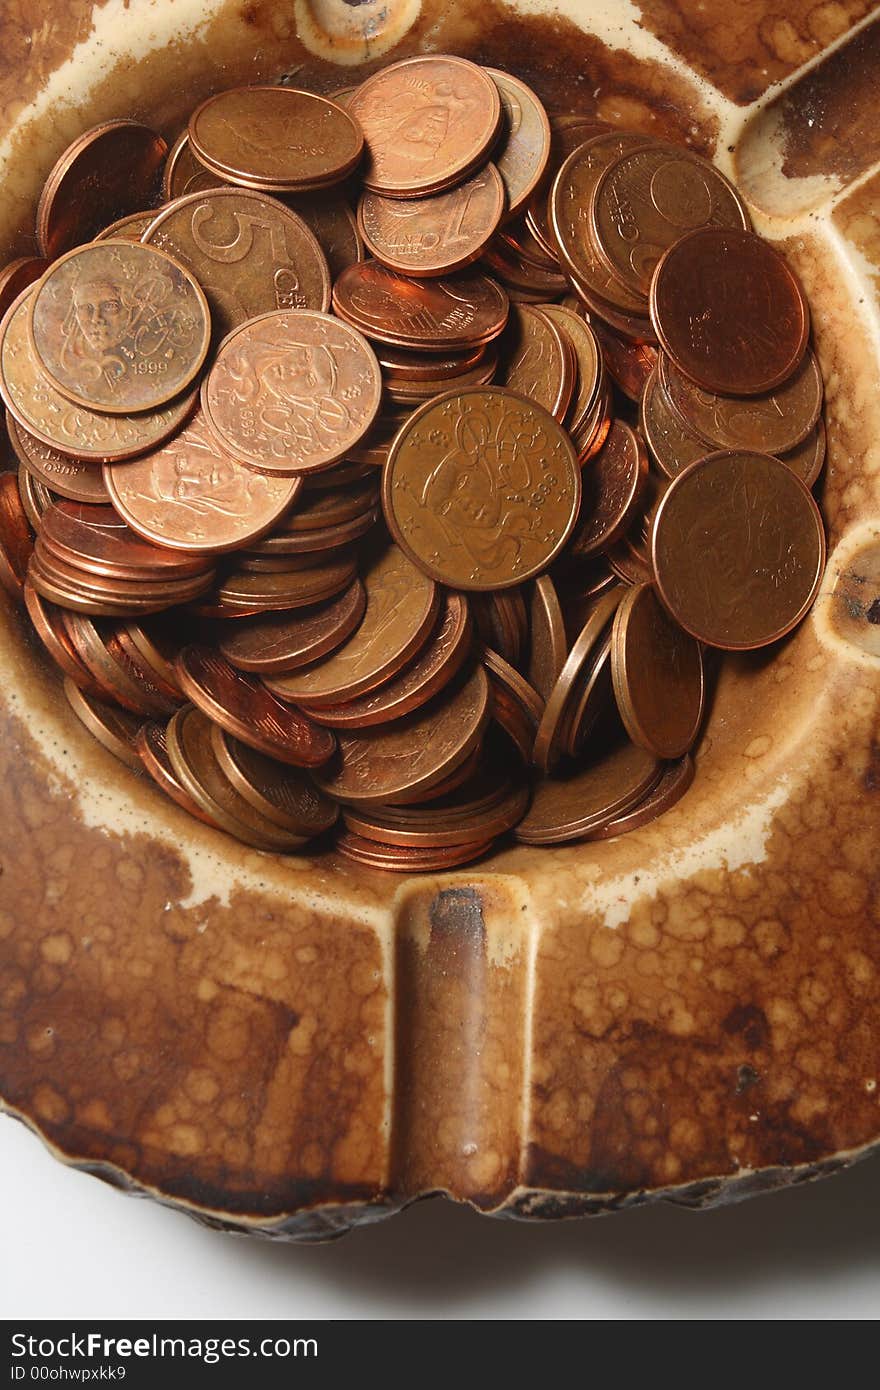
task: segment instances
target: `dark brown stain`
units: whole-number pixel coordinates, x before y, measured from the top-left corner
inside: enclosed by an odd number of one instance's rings
[[[754,1004],[738,1005],[730,1011],[723,1021],[722,1026],[726,1033],[739,1035],[750,1049],[755,1050],[766,1045],[770,1033],[765,1012]]]

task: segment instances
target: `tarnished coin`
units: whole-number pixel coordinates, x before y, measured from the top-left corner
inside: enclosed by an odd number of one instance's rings
[[[680,420],[678,413],[671,406],[656,367],[652,372],[645,386],[640,405],[640,429],[657,466],[669,478],[676,476],[684,468],[706,454],[708,445]]]
[[[49,381],[29,343],[27,329],[29,297],[35,292],[30,286],[15,303],[0,326],[0,393],[9,411],[19,423],[44,445],[87,463],[97,463],[133,457],[153,447],[174,433],[192,411],[196,398],[195,393],[188,394],[155,411],[129,415],[110,415],[70,402]]]
[[[628,591],[615,613],[612,638],[611,665],[615,697],[625,727],[632,741],[663,759],[680,758],[696,740],[703,714],[704,694],[703,662],[699,643],[676,624],[662,607],[652,586],[642,585]]]
[[[580,559],[591,557],[607,549],[623,536],[634,517],[648,476],[648,458],[642,441],[633,429],[622,420],[616,418],[603,445],[582,472],[583,497],[580,511],[566,555]]]
[[[296,474],[323,468],[344,457],[366,435],[377,414],[381,396],[381,372],[373,350],[357,330],[327,314],[303,310],[266,313],[236,328],[221,346],[203,386],[202,403],[210,427],[233,457],[264,473]]]
[[[180,134],[169,151],[163,172],[162,189],[163,199],[166,203],[192,193],[198,193],[223,185],[224,180],[212,173],[194,157],[190,144],[188,131],[184,130]]]
[[[383,473],[383,507],[390,531],[419,567],[439,581],[463,590],[509,589],[543,571],[564,547],[575,523],[581,496],[580,468],[568,436],[544,408],[502,388],[471,388],[446,393],[417,410],[398,433]]]
[[[100,468],[93,464],[69,457],[43,443],[17,422],[11,413],[7,412],[6,423],[8,435],[14,451],[19,460],[29,472],[54,493],[71,500],[89,503],[107,503],[109,499]]]
[[[325,763],[334,751],[336,744],[332,732],[314,724],[305,714],[278,700],[256,679],[237,670],[218,653],[208,647],[186,646],[177,658],[177,673],[183,693],[210,718],[245,743],[282,762],[301,767],[315,767]]]
[[[315,236],[327,261],[332,283],[347,267],[364,259],[364,249],[355,216],[344,197],[329,191],[323,191],[316,194],[288,195],[284,199],[286,206],[299,215]]]
[[[391,196],[411,197],[452,187],[482,162],[495,140],[501,118],[501,103],[497,86],[482,68],[460,57],[426,54],[407,58],[382,69],[366,80],[349,99],[347,110],[363,129],[366,145],[363,179],[368,189]]]
[[[778,456],[782,462],[792,469],[807,487],[811,488],[816,481],[824,464],[826,449],[826,431],[824,423],[820,418],[815,428],[796,449]]]
[[[527,786],[515,786],[512,781],[496,774],[492,797],[485,795],[476,800],[474,794],[484,790],[470,781],[446,799],[447,805],[436,802],[414,807],[374,807],[346,808],[343,814],[346,827],[358,835],[381,844],[420,847],[424,848],[472,844],[506,833],[523,815],[528,805],[530,792]]]
[[[332,294],[334,311],[370,338],[394,346],[427,352],[456,351],[485,343],[498,336],[506,324],[509,302],[503,290],[490,278],[471,272],[429,280],[417,280],[404,277],[375,261],[366,261],[345,271],[334,284]]]
[[[660,380],[668,403],[681,422],[704,440],[712,451],[720,448],[754,450],[778,455],[793,449],[807,437],[816,424],[822,407],[823,383],[815,354],[808,348],[801,364],[789,378],[772,392],[744,397],[730,397],[707,391],[695,385],[664,355],[659,362]]]
[[[312,837],[329,829],[338,818],[339,807],[316,788],[308,774],[279,764],[274,758],[269,758],[235,738],[217,724],[211,730],[212,744],[220,767],[240,794],[259,812],[274,824],[293,834]]]
[[[300,848],[306,838],[286,831],[255,808],[235,787],[220,767],[212,741],[212,722],[200,709],[188,705],[178,712],[169,723],[166,732],[167,750],[174,772],[186,791],[201,808],[209,822],[247,844],[266,852],[283,852]]]
[[[554,113],[550,115],[551,137],[550,156],[548,162],[548,172],[551,178],[570,155],[587,141],[599,135],[610,133],[611,127],[605,122],[593,117],[568,113]],[[559,254],[550,219],[549,191],[544,180],[531,197],[524,217],[534,237],[551,259],[557,259]]]
[[[647,795],[656,784],[661,774],[661,765],[653,755],[631,743],[627,742],[605,753],[598,761],[560,777],[543,779],[535,788],[531,807],[514,832],[516,839],[527,844],[553,844],[580,839],[623,814]]]
[[[94,241],[103,241],[117,238],[121,238],[137,242],[141,240],[142,235],[147,229],[155,218],[157,211],[153,210],[133,213],[119,219],[106,227],[93,238]]]
[[[7,590],[14,598],[21,600],[29,563],[34,547],[33,535],[20,495],[17,478],[14,473],[2,473],[0,477],[0,579]]]
[[[695,770],[693,759],[687,754],[677,761],[666,765],[660,778],[653,790],[630,810],[589,833],[585,838],[592,840],[610,839],[643,827],[661,816],[682,798],[693,782]]]
[[[534,581],[530,599],[529,612],[530,645],[527,672],[529,680],[546,702],[563,668],[568,651],[564,619],[556,588],[549,575],[542,575]]]
[[[254,86],[229,90],[208,98],[192,114],[188,128],[191,151],[210,171],[232,183],[267,191],[300,191],[339,182],[359,163],[363,147],[363,135],[359,126],[340,105],[325,97],[286,86]]]
[[[594,187],[590,207],[591,230],[597,255],[611,274],[633,295],[647,295],[654,270],[663,252],[687,231],[706,226],[743,229],[751,227],[745,206],[732,184],[708,161],[680,146],[654,142],[624,154],[602,173]]]
[[[417,792],[435,787],[476,749],[489,718],[489,686],[483,667],[476,666],[471,673],[415,713],[387,725],[363,731],[340,731],[338,752],[332,763],[315,775],[319,785],[330,795],[345,803],[394,803]]]
[[[562,736],[564,751],[569,757],[580,758],[589,739],[601,719],[613,711],[614,718],[617,714],[611,675],[612,634],[606,628],[606,633],[595,646],[578,678],[577,689],[567,709]]]
[[[366,607],[366,595],[362,584],[356,580],[341,594],[323,603],[294,612],[268,616],[235,624],[219,643],[220,652],[237,668],[257,674],[274,674],[292,671],[325,657],[349,638],[361,621]]]
[[[524,209],[543,176],[549,160],[551,135],[549,121],[543,105],[532,89],[518,78],[494,68],[484,68],[485,72],[491,77],[498,89],[502,105],[503,131],[495,156],[495,162],[505,187],[508,219],[516,216]]]
[[[599,596],[594,604],[581,630],[569,651],[562,669],[550,693],[537,730],[532,757],[535,766],[545,772],[553,770],[564,752],[569,718],[580,689],[581,678],[589,668],[589,660],[595,652],[622,599],[624,590],[619,586]]]
[[[60,157],[46,180],[37,209],[37,237],[42,254],[52,260],[76,246],[88,241],[107,224],[129,213],[150,207],[155,200],[167,151],[167,144],[160,135],[136,121],[121,119],[107,122],[87,131],[76,139]]]
[[[467,602],[462,594],[448,593],[436,627],[423,647],[400,672],[375,689],[344,703],[310,708],[315,720],[334,728],[364,728],[387,723],[412,713],[441,691],[458,674],[470,652],[472,631]]]
[[[164,252],[119,238],[77,248],[55,261],[28,299],[28,339],[44,372],[60,393],[80,405],[116,415],[155,410],[183,392],[202,368],[210,340],[210,313],[203,291],[189,272]]]
[[[571,401],[577,377],[574,350],[561,328],[539,307],[514,303],[500,344],[504,358],[503,385],[541,405],[560,422],[564,419]]]
[[[657,364],[658,352],[652,344],[644,342],[632,342],[615,331],[597,315],[591,315],[591,326],[599,343],[604,365],[615,384],[631,400],[637,403],[641,400],[647,381]]]
[[[576,367],[576,384],[568,409],[566,424],[571,432],[575,432],[584,426],[596,404],[603,376],[602,356],[596,334],[591,325],[570,309],[558,304],[541,305],[541,311],[561,332],[571,345],[575,355]]]
[[[141,726],[135,739],[135,746],[144,769],[157,785],[185,811],[215,828],[219,829],[202,808],[190,795],[181,782],[168,755],[165,723],[147,722]]]
[[[24,291],[42,277],[50,264],[46,259],[31,257],[23,257],[15,260],[7,264],[0,273],[0,320],[4,316],[9,308]]]
[[[358,203],[358,225],[368,251],[387,267],[406,275],[420,277],[441,276],[465,268],[478,258],[498,227],[505,207],[504,186],[496,166],[489,163],[463,183],[443,193],[405,200],[389,198],[367,190]]]
[[[270,679],[267,684],[283,698],[295,701],[307,707],[335,705],[369,692],[398,672],[426,641],[439,613],[440,599],[435,583],[416,568],[399,547],[391,545],[372,557],[361,575],[367,595],[365,615],[353,636],[327,658],[306,669],[287,676]]]
[[[673,480],[659,505],[653,528],[653,561],[660,595],[667,609],[688,632],[708,644],[730,650],[759,648],[785,635],[805,616],[818,590],[825,562],[825,538],[821,516],[811,494],[791,469],[768,455],[732,451],[712,454],[692,464]]]
[[[64,692],[70,706],[80,721],[98,742],[118,759],[137,771],[141,771],[142,763],[136,747],[136,740],[142,719],[117,706],[102,700],[86,690],[82,690],[66,675],[63,684]]]
[[[154,544],[195,553],[212,553],[238,549],[268,532],[291,506],[302,484],[298,478],[262,475],[232,459],[203,420],[198,411],[181,432],[154,451],[134,461],[104,467],[104,478],[112,505],[133,530]]]
[[[652,278],[650,298],[651,319],[663,348],[683,374],[704,389],[726,395],[749,395],[770,392],[792,375],[804,356],[810,329],[809,309],[799,282],[780,254],[759,236],[744,230],[704,228],[686,234],[666,251]]]
[[[210,304],[214,341],[218,343],[241,323],[272,310],[307,309],[326,311],[330,303],[330,276],[326,258],[314,234],[298,215],[273,198],[249,190],[220,187],[179,199],[156,215],[143,235],[143,241],[170,254],[195,276]]]
[[[331,559],[305,569],[257,573],[240,570],[225,574],[216,591],[216,600],[230,612],[205,613],[205,616],[229,616],[237,609],[241,616],[300,608],[323,601],[347,588],[356,577],[357,566],[354,560],[347,556],[340,559]]]
[[[567,280],[558,271],[536,266],[514,251],[509,242],[500,235],[484,250],[481,264],[503,284],[512,301],[543,303],[559,295],[567,287]]]
[[[522,592],[518,589],[472,593],[470,600],[471,611],[474,617],[479,638],[489,647],[494,649],[515,667],[520,665],[523,651],[528,635],[528,618]]]

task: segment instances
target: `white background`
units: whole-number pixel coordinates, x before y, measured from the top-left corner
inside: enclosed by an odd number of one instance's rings
[[[492,1221],[436,1198],[326,1246],[296,1247],[218,1234],[152,1202],[132,1199],[56,1162],[22,1125],[0,1116],[0,1318],[26,1318],[332,1318],[623,1319],[824,1319],[877,1318],[880,1301],[880,1157],[870,1159],[836,1177],[719,1210],[695,1213],[662,1205],[590,1220],[537,1224]]]

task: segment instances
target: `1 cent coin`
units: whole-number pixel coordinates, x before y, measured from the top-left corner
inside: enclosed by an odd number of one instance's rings
[[[543,407],[503,388],[471,388],[447,393],[425,404],[410,417],[396,438],[383,473],[382,501],[390,531],[418,566],[438,581],[463,590],[484,590],[513,587],[543,571],[563,548],[576,522],[581,493],[580,467],[568,435]]]
[[[163,201],[167,203],[191,193],[198,193],[223,185],[225,181],[205,168],[193,155],[189,139],[188,130],[183,130],[169,151],[163,174],[162,189]]]
[[[502,377],[505,386],[543,406],[560,422],[565,418],[571,401],[577,377],[574,350],[561,328],[540,307],[513,303],[501,343],[505,361]]]
[[[334,311],[370,338],[389,345],[425,352],[460,351],[486,343],[500,334],[508,318],[509,300],[503,290],[490,278],[471,271],[435,279],[421,280],[404,277],[373,260],[348,267],[333,285]]]
[[[280,828],[293,834],[310,837],[323,833],[338,819],[339,807],[317,789],[308,774],[282,765],[238,740],[217,724],[210,729],[213,748],[221,768],[235,788],[255,809]]]
[[[264,473],[295,474],[322,469],[344,457],[366,435],[378,412],[381,396],[381,373],[375,354],[358,331],[328,314],[302,310],[272,312],[258,316],[234,330],[221,346],[203,386],[202,403],[210,427],[232,457]]]
[[[192,275],[165,252],[119,238],[77,248],[55,261],[28,299],[30,344],[43,370],[57,390],[74,403],[114,415],[155,410],[181,394],[200,372],[210,342],[210,313],[204,293]]]
[[[531,595],[529,609],[530,648],[527,674],[532,686],[547,700],[563,668],[568,651],[564,619],[556,587],[549,575],[543,575],[535,580]]]
[[[63,684],[64,692],[69,704],[80,721],[98,742],[118,759],[137,771],[141,771],[141,760],[136,747],[136,740],[142,719],[79,688],[69,677],[65,676]]]
[[[703,714],[704,692],[703,662],[699,643],[668,616],[651,585],[642,585],[627,591],[615,615],[612,635],[611,668],[615,696],[623,723],[632,741],[663,759],[680,758],[695,742]]]
[[[185,789],[175,771],[167,750],[166,728],[163,723],[147,722],[142,725],[135,739],[135,745],[144,769],[157,785],[184,810],[205,823],[217,828],[215,824]]]
[[[582,472],[583,498],[577,523],[566,555],[580,559],[592,557],[606,550],[624,535],[636,514],[648,474],[648,458],[642,441],[633,429],[621,419],[614,419],[604,444]]]
[[[91,463],[72,458],[45,444],[20,425],[11,414],[7,413],[6,424],[10,441],[19,460],[29,472],[54,493],[71,500],[89,503],[107,503],[109,499],[100,468]]]
[[[403,274],[418,277],[441,276],[463,268],[478,258],[500,223],[505,204],[504,186],[495,165],[489,163],[463,183],[443,193],[402,201],[366,191],[358,204],[358,225],[368,251],[385,265]]]
[[[749,395],[771,392],[791,375],[804,357],[810,326],[809,309],[799,282],[780,254],[760,237],[748,231],[707,227],[686,234],[665,252],[652,278],[650,297],[651,319],[662,347],[685,376],[704,389],[726,395]]]
[[[596,762],[561,777],[545,779],[537,784],[530,809],[514,832],[516,839],[527,844],[555,844],[582,838],[620,816],[646,796],[659,780],[662,766],[655,757],[644,749],[628,742],[607,752]]]
[[[235,624],[229,635],[222,638],[219,644],[220,651],[235,667],[255,674],[268,675],[289,672],[327,656],[351,636],[363,617],[366,606],[366,595],[362,584],[357,579],[341,594],[321,604],[297,611],[265,616]]]
[[[665,606],[685,630],[707,644],[732,650],[757,648],[777,640],[802,621],[818,590],[825,562],[825,538],[822,520],[813,497],[792,470],[771,456],[731,451],[712,454],[686,468],[670,484],[657,511],[653,529],[652,552],[658,588]]]
[[[808,348],[800,365],[786,381],[772,392],[744,397],[723,396],[698,387],[678,370],[666,355],[659,362],[660,380],[667,400],[680,421],[703,439],[712,451],[722,448],[754,450],[778,455],[792,450],[808,436],[816,424],[822,407],[823,383],[815,354]]]
[[[648,379],[641,399],[639,421],[641,430],[655,463],[664,475],[671,478],[677,475],[682,469],[705,455],[707,451],[706,442],[683,423],[670,404],[659,374],[659,367],[655,367]]]
[[[17,259],[7,264],[0,273],[0,320],[4,316],[9,308],[20,295],[36,281],[40,279],[48,268],[49,262],[43,258],[26,257]]]
[[[551,137],[550,125],[544,106],[529,86],[511,74],[492,68],[485,68],[485,72],[493,79],[499,91],[504,119],[503,134],[495,154],[495,162],[505,187],[507,204],[506,219],[513,218],[525,208],[542,179],[549,160]]]
[[[693,759],[687,754],[676,762],[667,764],[655,788],[629,811],[589,833],[585,838],[592,840],[610,839],[643,827],[661,816],[682,798],[693,782],[695,771]]]

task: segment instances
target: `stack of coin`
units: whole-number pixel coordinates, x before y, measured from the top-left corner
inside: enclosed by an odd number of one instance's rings
[[[316,839],[368,868],[438,872],[482,857],[505,835],[532,846],[611,837],[647,825],[689,788],[707,696],[704,651],[759,648],[789,633],[810,609],[824,566],[824,526],[810,492],[824,463],[823,388],[802,290],[781,255],[753,233],[739,193],[706,159],[638,132],[614,130],[587,113],[551,112],[518,76],[433,53],[401,61],[330,97],[286,86],[239,88],[204,101],[172,147],[136,121],[111,121],[77,139],[49,175],[37,212],[38,254],[0,272],[0,382],[15,470],[0,477],[0,583],[24,608],[84,726],[191,815],[263,852],[291,852]]]

